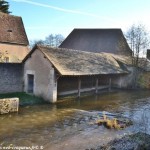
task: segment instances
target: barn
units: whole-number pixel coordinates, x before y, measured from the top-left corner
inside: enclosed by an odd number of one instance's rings
[[[23,61],[24,65],[24,89],[27,93],[31,93],[37,96],[42,97],[46,100],[50,102],[57,102],[57,96],[62,95],[75,94],[79,97],[82,92],[93,91],[97,93],[100,89],[113,87],[126,88],[131,84],[131,78],[127,75],[131,72],[127,68],[129,62],[128,57],[123,57],[118,55],[105,53],[97,53],[87,52],[79,50],[75,50],[63,48],[52,48],[52,47],[36,45]]]
[[[126,39],[125,38],[121,29],[116,28],[110,29],[111,28],[105,29],[92,29],[94,28],[88,29],[79,29],[77,28],[72,31],[62,43],[59,47],[62,48],[76,49],[84,51],[93,52],[99,53],[100,52],[110,53],[120,55],[128,56],[132,56],[132,51],[127,43]]]

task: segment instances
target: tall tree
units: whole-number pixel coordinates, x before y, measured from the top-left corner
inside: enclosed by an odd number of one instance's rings
[[[51,34],[45,38],[45,45],[50,45],[48,46],[54,47],[55,45],[55,36],[52,34]]]
[[[11,13],[9,10],[9,3],[8,2],[4,0],[0,0],[0,12],[7,13],[7,14]]]
[[[40,45],[44,45],[44,41],[42,40],[30,40],[30,48],[33,48],[36,44]]]
[[[146,58],[143,63],[142,61],[144,60],[140,59],[140,58],[143,53],[146,52],[147,49],[149,45],[149,35],[145,28],[145,26],[141,24],[137,24],[139,25],[132,25],[129,29],[126,34],[126,37],[131,49],[132,49],[132,59],[133,57],[132,62],[133,66],[135,66],[135,70],[133,72],[133,78],[132,82],[133,80],[132,86],[133,84],[133,88],[137,88],[137,84],[138,76],[141,71],[140,71],[139,67],[142,67],[144,69],[146,66]]]
[[[55,47],[57,47],[64,41],[64,37],[60,34],[56,34],[55,37]]]
[[[51,34],[45,38],[45,44],[53,47],[57,47],[61,44],[64,39],[64,37],[60,34],[54,34],[56,35]]]
[[[61,34],[51,34],[48,36],[43,40],[37,40],[39,41],[36,40],[30,41],[30,47],[32,47],[36,44],[43,45],[47,45],[53,47],[57,47],[63,42],[64,38]]]
[[[139,25],[132,25],[129,29],[126,34],[126,37],[131,49],[132,49],[132,55],[134,59],[133,60],[133,66],[134,64],[137,68],[139,62],[139,58],[141,54],[145,53],[149,45],[149,35],[145,28],[145,26],[141,24],[137,24]]]

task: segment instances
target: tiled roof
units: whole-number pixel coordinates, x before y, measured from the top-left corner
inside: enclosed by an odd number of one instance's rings
[[[122,69],[118,63],[115,59],[115,58],[108,54],[100,53],[94,53],[81,51],[77,50],[73,50],[61,48],[55,48],[44,46],[36,46],[30,53],[29,55],[38,48],[47,58],[53,65],[61,75],[90,75],[109,74],[117,74],[128,73],[128,71]],[[29,57],[27,56],[24,61]]]
[[[131,56],[132,54],[132,52],[128,45],[126,40],[121,29],[74,29],[62,43],[59,47],[63,48],[76,49],[84,51],[94,52],[99,53],[99,52],[112,53],[119,55]]]
[[[29,45],[28,39],[26,34],[22,20],[22,18],[20,17],[10,15],[0,12],[0,42],[5,43],[12,43],[25,45]]]

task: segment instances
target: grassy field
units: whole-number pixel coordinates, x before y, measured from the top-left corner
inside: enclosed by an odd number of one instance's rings
[[[19,104],[22,105],[29,105],[38,104],[42,104],[47,103],[41,98],[39,98],[32,95],[27,94],[23,92],[20,92],[16,93],[12,93],[4,94],[0,94],[0,99],[7,98],[12,98],[16,97],[19,98]]]

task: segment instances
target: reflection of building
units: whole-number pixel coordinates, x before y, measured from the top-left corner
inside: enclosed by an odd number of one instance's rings
[[[28,45],[29,45],[28,39],[26,34],[22,20],[22,19],[23,18],[11,15],[10,15],[0,12],[0,62],[8,62],[12,63],[21,62],[27,54],[29,51]]]

